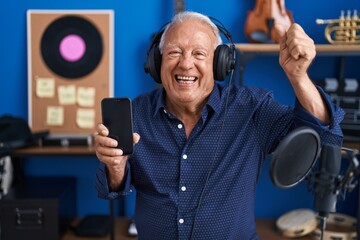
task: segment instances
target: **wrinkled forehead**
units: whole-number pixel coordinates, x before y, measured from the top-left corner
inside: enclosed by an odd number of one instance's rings
[[[166,28],[164,32],[160,42],[160,47],[161,51],[164,46],[164,44],[168,44],[169,38],[178,38],[180,41],[182,37],[187,37],[187,38],[191,37],[195,38],[201,36],[204,38],[202,39],[208,38],[212,42],[214,49],[220,44],[217,38],[219,32],[215,33],[211,25],[206,22],[195,19],[187,19],[180,22],[173,23]]]

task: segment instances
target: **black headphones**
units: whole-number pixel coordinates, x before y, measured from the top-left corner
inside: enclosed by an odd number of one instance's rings
[[[230,33],[226,29],[222,23],[218,20],[212,17],[208,17],[214,22],[215,21],[220,24],[215,24],[220,32],[223,34],[230,43],[230,46],[223,44],[220,45],[215,49],[213,67],[214,75],[214,79],[219,81],[223,81],[226,77],[235,67],[235,61],[236,55],[235,46],[232,41]],[[159,47],[160,40],[163,33],[167,25],[166,23],[156,34],[153,38],[149,49],[147,52],[147,59],[144,68],[145,72],[150,74],[150,75],[157,83],[161,83],[160,72],[162,57]]]

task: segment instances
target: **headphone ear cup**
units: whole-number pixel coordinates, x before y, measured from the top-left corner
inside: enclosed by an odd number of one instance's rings
[[[150,49],[148,53],[147,60],[144,67],[145,72],[150,74],[150,75],[156,82],[161,84],[161,82],[160,71],[162,58],[158,45],[156,45]]]
[[[213,70],[214,78],[214,79],[219,81],[223,81],[226,77],[228,73],[231,69],[230,68],[231,64],[229,64],[229,61],[231,61],[230,56],[230,47],[227,45],[223,44],[218,46],[217,47],[214,54]]]

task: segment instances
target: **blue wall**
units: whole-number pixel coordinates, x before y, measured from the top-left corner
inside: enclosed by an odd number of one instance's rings
[[[164,0],[140,1],[89,0],[85,1],[77,0],[48,1],[42,0],[22,1],[16,0],[0,0],[0,7],[0,114],[10,114],[26,118],[28,114],[27,87],[26,11],[30,9],[113,9],[115,13],[115,96],[127,96],[132,98],[141,93],[152,89],[157,86],[150,77],[144,73],[143,68],[150,37],[155,32],[174,15],[173,1]],[[108,202],[97,198],[94,188],[94,176],[98,163],[96,157],[62,157],[32,157],[24,161],[25,175],[61,175],[76,176],[78,180],[78,215],[82,216],[93,213],[108,213]],[[305,182],[292,189],[285,190],[274,187],[269,178],[269,161],[267,161],[260,176],[256,208],[256,216],[261,217],[277,217],[287,211],[295,208],[312,207],[312,194],[308,192]],[[337,18],[342,10],[355,9],[360,10],[360,2],[356,0],[341,1],[337,0],[317,1],[306,0],[298,1],[286,1],[286,7],[293,12],[294,20],[301,24],[316,43],[326,43],[323,33],[325,26],[318,26],[315,22],[315,18]],[[253,9],[255,0],[234,0],[220,1],[210,0],[208,1],[189,1],[185,3],[187,9],[201,12],[219,19],[232,34],[233,42],[238,43],[248,42],[244,35],[244,27],[247,11]],[[277,57],[262,56],[252,60],[247,66],[244,77],[246,85],[259,86],[274,90],[275,96],[280,102],[293,104],[293,94],[291,88],[279,66]],[[313,79],[321,79],[325,77],[336,77],[338,73],[338,59],[319,57],[313,64],[309,72]],[[355,216],[357,203],[357,192],[347,195],[346,201],[338,202],[338,210]],[[345,76],[359,78],[359,59],[354,57],[346,58],[346,69]],[[127,206],[124,212],[118,214],[133,215],[134,195],[130,195],[125,201]]]

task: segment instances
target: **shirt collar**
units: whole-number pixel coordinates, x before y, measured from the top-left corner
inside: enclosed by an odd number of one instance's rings
[[[220,93],[221,95],[219,88],[221,87],[217,84],[215,84],[213,89],[210,95],[207,103],[206,106],[208,106],[216,112],[219,112],[221,108],[221,98]],[[165,108],[165,99],[166,93],[164,88],[162,87],[157,90],[156,89],[155,98],[155,107],[154,116],[161,111],[163,111]]]
[[[155,93],[155,107],[154,116],[162,110],[165,109],[165,94],[166,96],[165,90],[162,86],[161,88],[157,89]]]
[[[218,113],[221,109],[221,97],[220,88],[219,90],[220,86],[221,85],[215,84],[213,90],[210,95],[207,104],[207,106],[211,107],[214,111]]]

